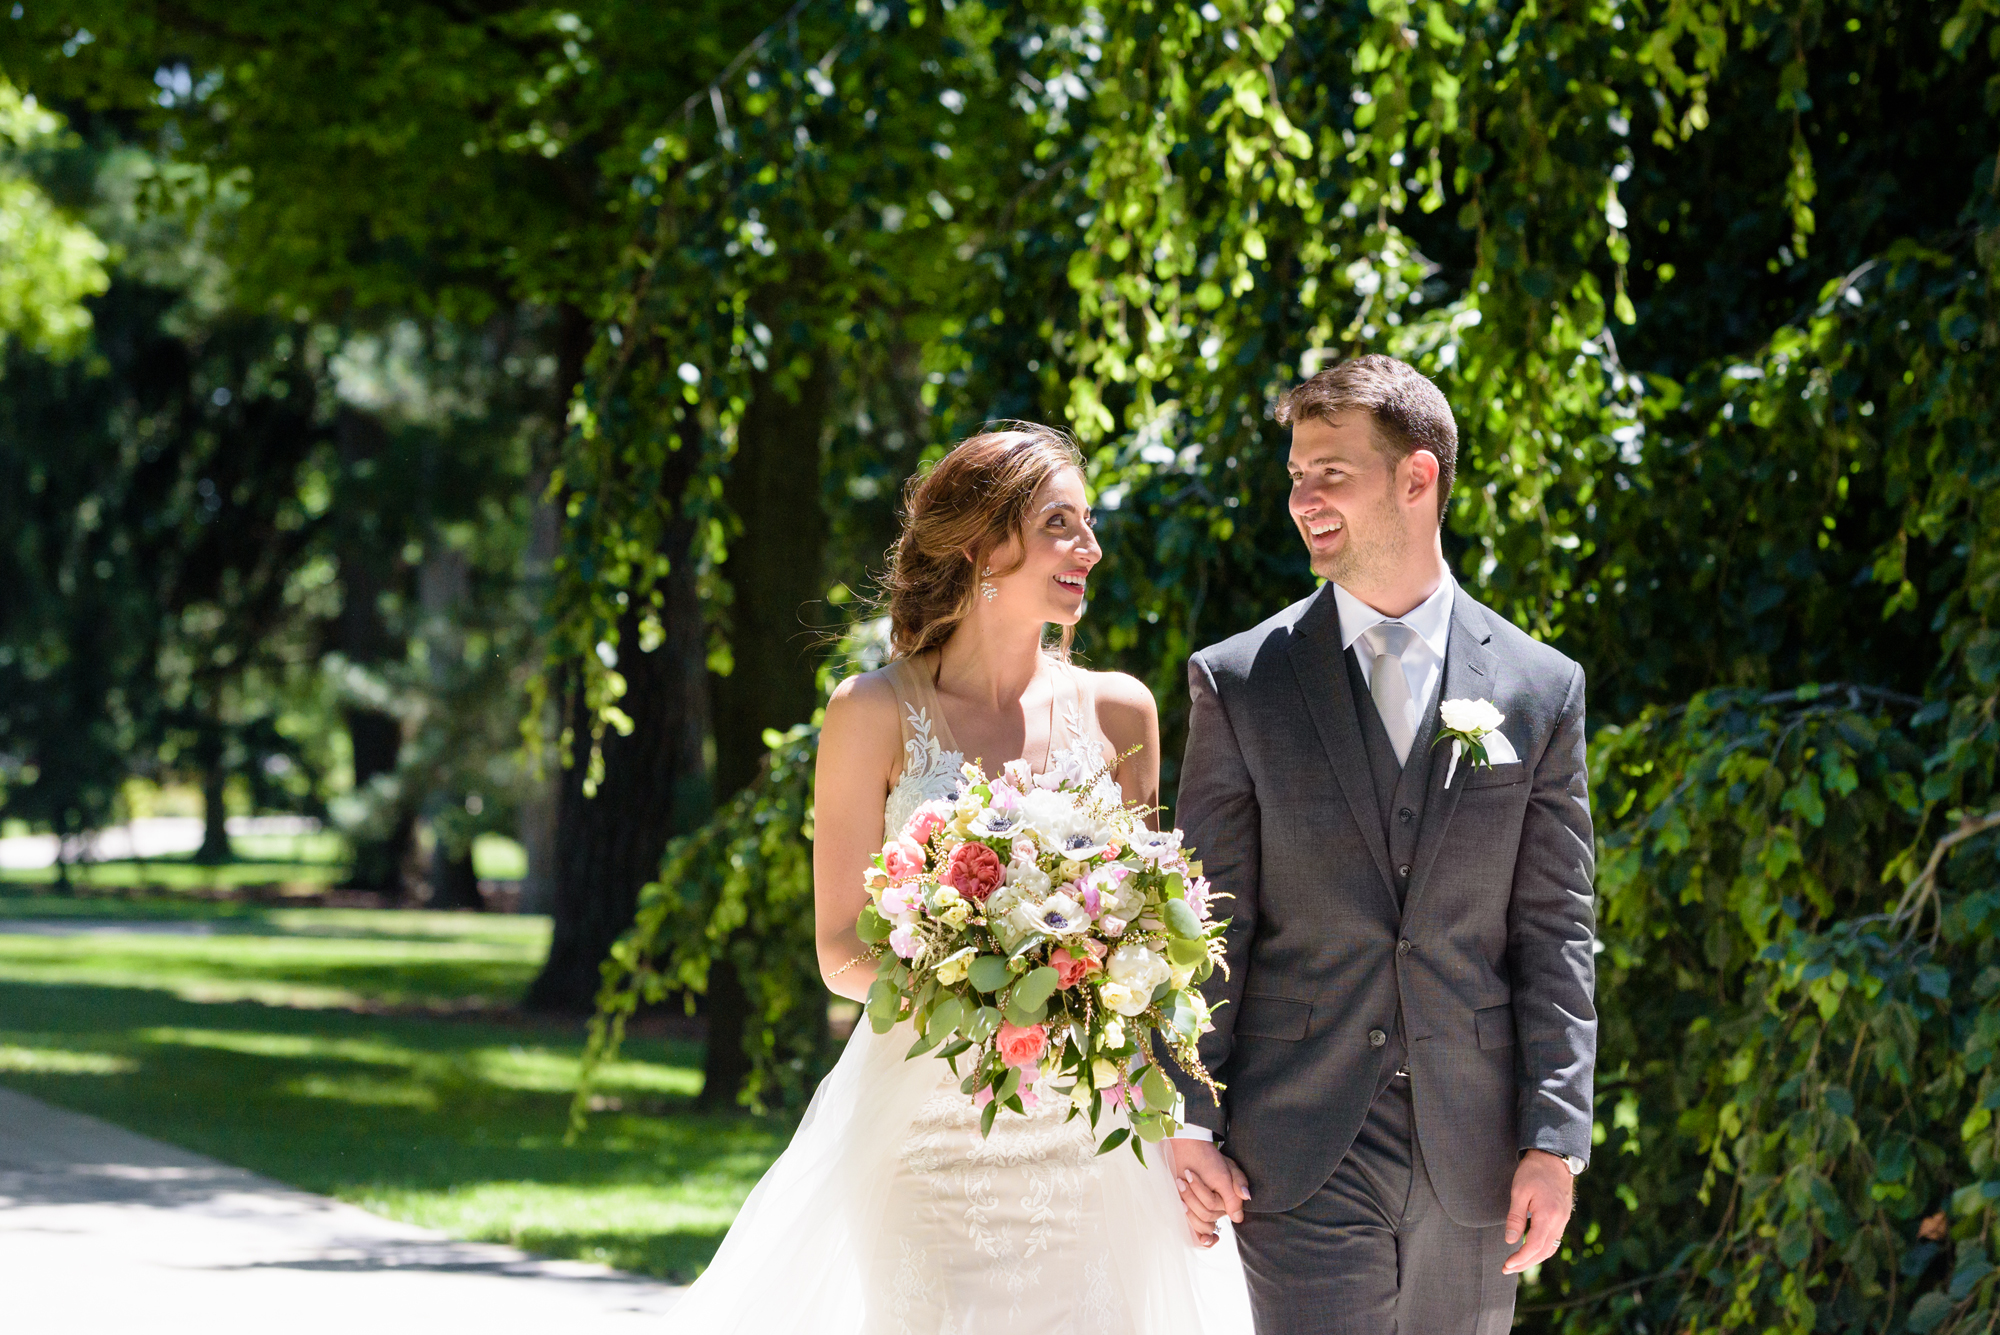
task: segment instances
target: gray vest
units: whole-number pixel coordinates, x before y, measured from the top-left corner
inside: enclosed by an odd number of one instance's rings
[[[1344,656],[1373,781],[1378,813],[1382,816],[1398,904],[1403,901],[1423,819],[1425,799],[1429,790],[1437,723],[1437,707],[1429,701],[1405,763],[1400,766],[1358,660],[1358,648],[1366,641],[1359,641]],[[1390,1038],[1383,1067],[1385,1083],[1404,1063],[1406,1051],[1400,1014]]]

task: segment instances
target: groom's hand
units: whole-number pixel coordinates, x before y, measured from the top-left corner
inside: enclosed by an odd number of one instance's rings
[[[1572,1210],[1574,1195],[1574,1179],[1563,1159],[1546,1151],[1530,1149],[1523,1153],[1514,1175],[1505,1238],[1509,1246],[1520,1240],[1523,1244],[1503,1263],[1503,1274],[1517,1274],[1546,1260],[1555,1253]]]
[[[1242,1202],[1251,1199],[1247,1178],[1239,1167],[1224,1155],[1212,1142],[1185,1138],[1175,1138],[1168,1140],[1169,1162],[1180,1197],[1188,1215],[1190,1229],[1199,1245],[1210,1246],[1216,1241],[1215,1222],[1226,1215],[1234,1224],[1243,1222]]]

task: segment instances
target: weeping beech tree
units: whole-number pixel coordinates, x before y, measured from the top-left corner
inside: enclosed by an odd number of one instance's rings
[[[1275,392],[1329,357],[1389,350],[1435,375],[1460,413],[1463,455],[1446,548],[1466,585],[1591,670],[1604,952],[1598,1153],[1565,1249],[1523,1289],[1525,1323],[1586,1331],[1991,1329],[2000,1088],[1994,775],[1999,673],[1994,281],[2000,258],[2000,16],[1989,3],[1412,3],[906,7],[862,2],[803,15],[711,92],[712,123],[678,140],[662,226],[721,229],[776,264],[810,253],[832,273],[921,280],[936,303],[919,333],[933,446],[999,412],[1066,416],[1087,444],[1108,554],[1082,648],[1154,682],[1168,716],[1171,765],[1185,654],[1310,590],[1284,514]],[[748,1096],[800,1097],[825,1058],[805,915],[809,732],[778,739],[765,773],[705,831],[675,846],[606,976],[599,1054],[639,999],[701,985],[726,954],[750,997]],[[623,316],[602,339],[574,450],[606,452],[693,411],[727,431],[762,341],[741,314],[759,275],[740,253],[703,287],[697,250],[677,241],[648,249]],[[783,226],[773,220],[837,193],[873,223],[917,217],[936,188],[926,246],[889,227]],[[830,279],[814,319],[845,338],[871,304]],[[883,77],[910,93],[888,126]],[[844,165],[825,143],[867,144],[871,155]]]

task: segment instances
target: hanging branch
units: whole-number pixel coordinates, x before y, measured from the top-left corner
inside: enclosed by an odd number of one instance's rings
[[[1923,869],[1911,883],[1889,919],[1892,924],[1903,923],[1907,915],[1909,932],[1914,932],[1921,921],[1926,904],[1938,901],[1937,876],[1946,855],[1954,848],[1990,830],[2000,827],[2000,807],[1981,814],[1965,816],[1956,829],[1940,837]]]

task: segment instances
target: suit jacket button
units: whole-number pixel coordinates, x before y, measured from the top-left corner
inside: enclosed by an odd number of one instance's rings
[[[1414,811],[1406,807],[1400,810],[1399,815],[1400,820],[1404,823],[1408,823],[1414,819]]]
[[[1413,949],[1413,943],[1407,939],[1399,940],[1397,951],[1399,955],[1405,955]]]
[[[1384,1030],[1378,1028],[1369,1031],[1368,1038],[1371,1048],[1381,1048],[1386,1044],[1387,1036]]]
[[[1406,863],[1400,865],[1398,869],[1399,876],[1406,878],[1411,874],[1411,865]]]

